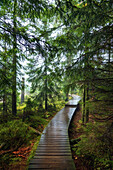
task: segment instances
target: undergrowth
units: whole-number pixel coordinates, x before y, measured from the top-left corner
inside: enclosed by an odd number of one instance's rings
[[[18,107],[17,116],[14,116],[10,114],[10,113],[3,117],[1,113],[0,115],[0,168],[2,169],[6,169],[10,168],[15,165],[20,166],[21,162],[24,159],[26,165],[28,164],[30,160],[33,156],[38,145],[41,134],[44,129],[52,118],[60,109],[64,107],[65,102],[63,101],[56,101],[56,108],[55,106],[51,104],[47,112],[42,108],[40,106],[38,110],[37,107],[33,106],[33,104],[31,101],[31,106],[26,104],[19,105]]]
[[[80,120],[77,124],[77,127],[73,126],[74,122],[72,122],[72,127],[71,125],[70,133],[78,135],[80,137],[71,138],[70,142],[72,147],[73,157],[75,162],[75,166],[82,169],[83,167],[88,170],[91,169],[91,170],[95,169],[101,170],[105,169],[107,170],[111,170],[113,166],[113,147],[112,149],[113,143],[113,125],[111,121],[107,122],[95,122],[95,121],[84,124]],[[76,133],[74,132],[75,130],[76,132]]]

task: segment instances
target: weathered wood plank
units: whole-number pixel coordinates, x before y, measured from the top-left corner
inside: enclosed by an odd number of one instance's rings
[[[69,150],[70,150],[70,146],[67,147],[63,146],[58,147],[60,146],[53,146],[55,147],[49,146],[50,147],[45,146],[41,146],[36,149],[38,150],[42,149],[47,150],[64,150],[62,149],[66,150],[64,149]]]
[[[69,153],[66,152],[62,153],[56,152],[58,153],[53,152],[55,153],[38,153],[36,152],[35,156],[71,156],[71,153],[67,152]]]
[[[66,139],[67,140],[61,140],[60,139],[58,140],[59,139],[55,140],[50,139],[52,140],[45,139],[41,139],[39,144],[44,143],[46,140],[46,144],[48,142],[63,142],[68,143],[70,142]]]
[[[44,140],[49,141],[66,141],[67,142],[68,141],[69,143],[69,139],[67,138],[61,138],[63,139],[59,138],[48,138],[44,139],[41,139],[40,142]]]
[[[37,169],[51,169],[56,170],[54,169],[61,170],[74,170],[75,168],[70,149],[70,145],[68,135],[68,127],[71,119],[76,109],[76,105],[77,105],[80,99],[79,97],[75,96],[74,99],[69,102],[68,103],[68,107],[63,108],[62,110],[58,112],[48,125],[44,130],[41,137],[38,148],[37,149],[34,157],[30,162],[29,168],[30,170]],[[73,108],[72,106],[73,104]]]
[[[72,157],[72,156],[70,155],[66,156],[68,155],[64,156],[66,155],[58,156],[52,156],[54,155],[50,156],[46,156],[42,155],[43,156],[39,155],[41,156],[36,155],[35,154],[34,159],[64,159],[62,160],[68,159],[69,160],[70,159],[71,161]],[[45,163],[45,160],[44,161]]]
[[[59,168],[57,169],[61,168],[61,166],[66,168],[67,169],[68,168],[70,170],[71,169],[73,165],[72,166],[72,162],[68,163],[61,163],[63,164],[59,163],[53,163],[49,164],[51,163],[41,164],[33,164],[29,166],[29,168],[42,169],[47,168],[51,169],[52,168]]]
[[[35,152],[37,153],[41,153],[39,152],[44,153],[70,153],[70,150],[68,149],[59,149],[61,150],[57,149],[59,150],[53,149],[55,150],[51,149],[48,149],[50,150],[46,149],[45,150],[43,149],[39,149]]]
[[[64,147],[69,147],[69,144],[63,143],[65,144],[61,143],[63,144],[47,144],[43,145],[45,144],[40,144],[39,147],[44,146],[51,147],[49,146],[54,147],[54,146],[57,147],[61,147],[66,146]]]
[[[73,161],[69,159],[70,160],[66,159],[65,160],[59,159],[49,159],[45,160],[45,162],[42,160],[44,159],[32,159],[30,163],[31,164],[37,164],[41,163],[39,164],[43,163],[71,163]]]

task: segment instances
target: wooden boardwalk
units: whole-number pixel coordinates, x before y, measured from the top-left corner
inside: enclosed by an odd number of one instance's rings
[[[43,132],[37,149],[34,157],[30,162],[28,170],[40,169],[47,170],[45,169],[62,170],[75,170],[75,167],[74,162],[73,162],[71,153],[69,140],[68,135],[68,129],[70,121],[76,109],[76,105],[77,105],[80,99],[80,97],[78,96],[73,96],[73,100],[70,101],[62,110],[58,112],[55,116],[50,122]]]

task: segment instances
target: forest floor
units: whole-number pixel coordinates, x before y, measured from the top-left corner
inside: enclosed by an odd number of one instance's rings
[[[75,140],[80,137],[83,133],[82,130],[77,130],[80,129],[81,129],[81,123],[82,113],[80,109],[78,109],[73,116],[73,117],[70,124],[69,130],[69,134],[70,144],[71,142],[71,141]],[[73,145],[71,145],[72,155],[73,159],[75,164],[76,170],[89,170],[89,169],[85,164],[84,166],[83,162],[82,158],[77,156],[75,152],[74,150],[73,152]]]
[[[28,169],[29,159],[29,158],[33,157],[33,153],[34,154],[40,140],[40,135],[39,137],[34,139],[30,141],[30,144],[26,146],[25,144],[20,147],[16,151],[12,149],[5,151],[0,149],[0,156],[3,155],[6,160],[2,165],[0,163],[0,170],[24,170]],[[42,124],[38,126],[38,131],[42,133],[45,127],[45,126],[46,125]],[[50,116],[46,119],[49,124],[49,122],[54,116],[55,116],[57,112],[53,112],[51,116]],[[10,158],[10,162],[9,160]]]
[[[29,157],[33,156],[33,154],[35,151],[37,147],[38,143],[40,139],[40,136],[37,136],[39,137],[33,139],[33,140],[30,141],[30,144],[24,144],[16,150],[12,149],[8,150],[1,150],[0,148],[0,156],[2,156],[2,159],[6,160],[5,162],[4,160],[2,164],[0,164],[0,170],[26,170],[28,166],[28,161]],[[46,125],[42,124],[38,126],[38,131],[41,132],[44,130],[45,126]],[[47,118],[47,119],[48,124],[50,120],[54,117],[57,112],[54,112],[52,115]]]
[[[37,138],[36,140],[32,140],[30,145],[26,146],[25,145],[21,146],[22,147],[18,149],[18,150],[9,152],[8,156],[13,157],[13,159],[12,163],[7,165],[7,163],[3,166],[4,168],[4,170],[26,170],[28,166],[28,159],[37,141]],[[76,139],[81,136],[82,133],[76,129],[82,128],[81,127],[81,124],[80,119],[81,121],[82,115],[81,110],[77,110],[72,119],[69,129],[69,134],[70,140]],[[72,151],[72,155],[75,163],[76,169],[77,170],[88,170],[88,168],[84,166],[83,167],[82,160],[82,159],[77,157],[77,156],[73,150]],[[48,121],[50,121],[54,115],[57,113],[54,113],[50,118],[49,116]],[[40,131],[43,131],[44,127],[44,126],[39,128]],[[3,151],[0,151],[0,154],[2,154],[1,152]],[[0,170],[2,169],[1,167]]]

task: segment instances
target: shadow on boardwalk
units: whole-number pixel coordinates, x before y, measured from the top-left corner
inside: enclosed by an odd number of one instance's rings
[[[43,132],[42,136],[41,137],[39,145],[37,149],[34,157],[31,161],[29,165],[29,170],[34,169],[47,169],[73,170],[75,169],[75,166],[73,161],[72,158],[70,147],[68,135],[68,130],[69,124],[74,113],[76,109],[76,105],[77,105],[80,99],[80,97],[75,95],[73,96],[73,100],[70,100],[66,106],[62,110],[58,112],[55,116],[50,122]]]

